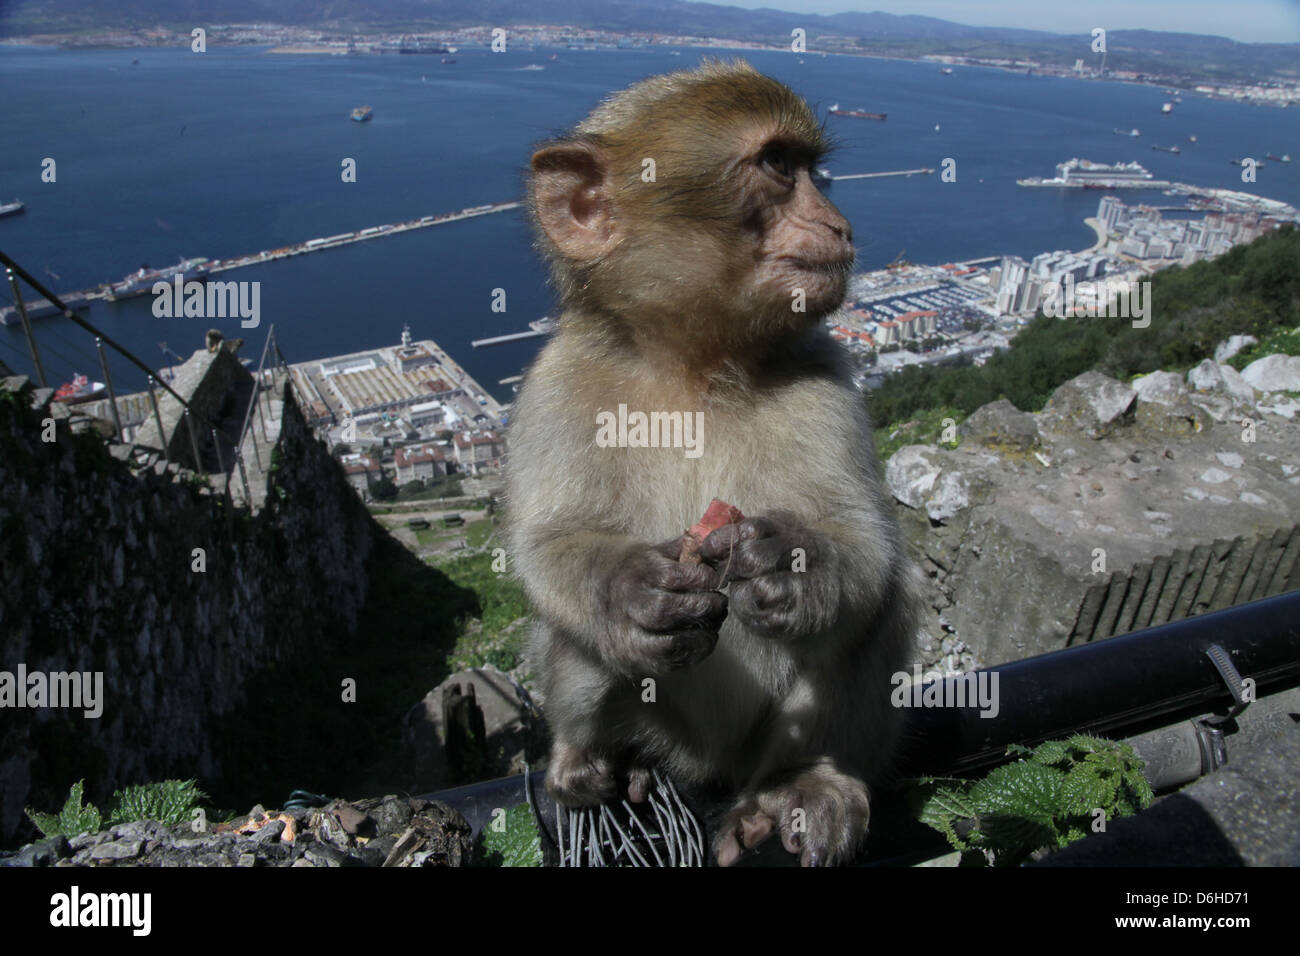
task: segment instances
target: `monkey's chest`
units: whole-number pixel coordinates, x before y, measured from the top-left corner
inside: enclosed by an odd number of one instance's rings
[[[610,431],[615,443],[603,446],[598,438],[594,462],[618,500],[618,510],[627,533],[655,543],[680,534],[701,517],[712,499],[720,498],[749,515],[759,515],[774,509],[792,507],[787,499],[796,492],[789,482],[780,480],[788,467],[780,448],[766,443],[748,427],[740,426],[722,416],[711,416],[703,412],[683,412],[694,420],[679,432],[669,427],[657,430],[649,424],[640,431],[631,412],[626,432]],[[675,441],[674,436],[684,436],[686,441]]]

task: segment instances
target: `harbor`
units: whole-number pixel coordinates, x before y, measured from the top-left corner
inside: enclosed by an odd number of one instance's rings
[[[79,309],[92,300],[114,301],[126,297],[151,292],[155,281],[170,281],[176,269],[192,279],[200,279],[219,273],[300,255],[333,249],[360,242],[401,234],[415,230],[512,210],[522,205],[518,200],[476,206],[440,215],[429,215],[406,221],[369,227],[356,231],[313,239],[287,246],[232,258],[211,260],[200,257],[184,259],[173,268],[152,270],[141,269],[114,283],[103,283],[94,288],[59,294],[59,298],[72,308]],[[43,299],[26,303],[30,319],[57,313],[58,309]],[[0,322],[10,325],[19,323],[16,306],[9,306],[0,311]]]

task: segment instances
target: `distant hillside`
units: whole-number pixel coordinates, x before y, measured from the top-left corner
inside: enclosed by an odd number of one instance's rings
[[[821,35],[855,39],[861,51],[910,56],[929,54],[1038,58],[1069,66],[1077,56],[1088,56],[1087,38],[1011,28],[968,26],[931,17],[856,12],[823,16],[770,9],[749,10],[717,4],[664,0],[115,0],[111,5],[93,0],[15,0],[0,7],[0,36],[79,32],[99,29],[257,22],[354,30],[416,30],[488,25],[551,24],[618,31],[702,35],[772,43],[788,43],[792,28],[804,27],[811,42]],[[1108,68],[1200,77],[1300,76],[1300,44],[1246,44],[1219,37],[1118,29],[1109,33]]]

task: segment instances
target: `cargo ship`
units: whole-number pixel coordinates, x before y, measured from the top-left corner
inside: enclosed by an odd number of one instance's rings
[[[16,199],[9,203],[0,203],[0,216],[15,214],[22,212],[25,207],[23,201]]]
[[[886,120],[887,114],[883,113],[876,113],[859,110],[851,110],[841,109],[837,103],[829,108],[828,112],[833,115],[844,116],[863,119],[870,119],[882,121]]]
[[[1181,153],[1181,150],[1179,146],[1162,146],[1153,144],[1151,147],[1152,150],[1161,151],[1177,154]]]
[[[1126,131],[1119,128],[1113,128],[1113,134],[1118,135],[1136,137],[1140,136],[1140,132],[1136,127]]]
[[[351,112],[350,116],[353,121],[360,122],[368,121],[371,117],[374,110],[369,105],[355,108]]]
[[[47,299],[43,298],[24,302],[30,320],[63,313],[60,309]],[[86,311],[89,307],[89,301],[85,293],[73,292],[60,297],[68,308],[75,312]],[[8,306],[0,309],[0,324],[11,326],[20,324],[21,320],[16,306]]]
[[[1271,153],[1266,153],[1265,159],[1285,163],[1291,162],[1291,156],[1287,154],[1278,155]]]
[[[109,284],[103,290],[105,299],[112,301],[150,292],[157,281],[172,282],[178,272],[182,274],[185,281],[199,280],[205,277],[210,266],[209,259],[202,257],[197,258],[183,259],[174,266],[158,269],[149,269],[147,265],[128,275],[118,282]]]

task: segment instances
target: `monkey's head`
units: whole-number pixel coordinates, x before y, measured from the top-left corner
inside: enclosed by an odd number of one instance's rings
[[[842,303],[854,257],[850,225],[813,183],[809,175],[829,146],[810,107],[786,86],[757,72],[748,63],[708,61],[697,70],[653,77],[610,97],[568,135],[543,145],[532,157],[528,203],[565,308],[594,320],[619,323],[630,333],[698,351],[722,353],[814,324]]]

